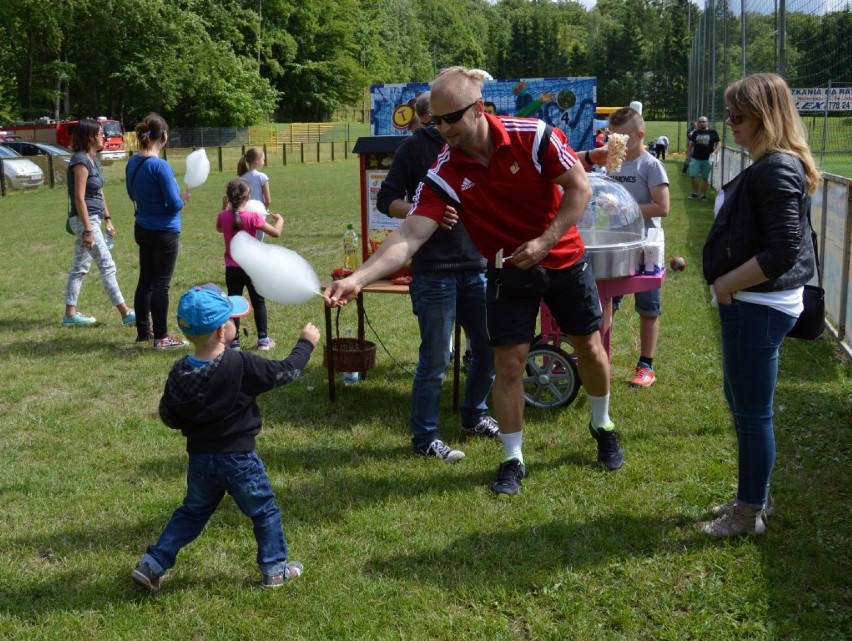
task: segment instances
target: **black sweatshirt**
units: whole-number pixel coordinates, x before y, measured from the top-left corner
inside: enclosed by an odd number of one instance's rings
[[[262,421],[256,397],[260,394],[297,379],[309,360],[313,347],[309,341],[299,339],[288,358],[279,361],[267,359],[250,353],[228,349],[204,366],[195,368],[185,357],[176,362],[169,374],[159,406],[160,417],[168,427],[181,430],[187,440],[187,453],[248,452],[255,449],[255,439],[261,428]]]
[[[376,207],[381,212],[389,216],[390,203],[397,199],[411,201],[421,181],[435,161],[445,142],[434,125],[418,129],[400,145],[395,155],[394,160],[377,196]],[[451,231],[439,227],[434,233],[418,250],[412,259],[411,268],[412,274],[427,272],[449,272],[486,269],[486,262],[470,239],[460,219]]]

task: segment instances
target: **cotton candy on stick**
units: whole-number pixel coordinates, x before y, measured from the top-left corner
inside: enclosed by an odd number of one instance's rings
[[[250,199],[243,208],[245,210],[251,211],[259,214],[265,218],[269,213],[264,203],[256,199]],[[266,234],[261,230],[257,230],[256,235],[257,240],[262,241],[264,240]]]
[[[276,245],[262,243],[244,231],[239,231],[231,241],[231,256],[249,276],[257,291],[266,298],[284,304],[297,304],[306,302],[316,295],[321,295],[318,276],[308,262],[295,251]]]
[[[208,158],[204,149],[200,148],[190,153],[186,159],[186,171],[184,179],[185,184],[191,189],[199,186],[207,180],[210,170],[210,163]]]

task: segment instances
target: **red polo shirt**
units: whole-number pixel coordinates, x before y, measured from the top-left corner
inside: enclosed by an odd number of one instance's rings
[[[469,235],[489,264],[493,264],[496,253],[502,248],[506,257],[510,256],[518,246],[541,235],[554,218],[562,197],[562,188],[552,182],[571,168],[578,159],[561,130],[554,128],[540,164],[538,160],[539,147],[545,130],[545,123],[538,119],[485,115],[494,141],[494,148],[487,168],[462,151],[445,146],[417,190],[411,215],[422,215],[440,223],[447,202],[456,207]],[[573,265],[584,254],[584,246],[576,227],[572,226],[540,263],[545,267],[559,269]]]

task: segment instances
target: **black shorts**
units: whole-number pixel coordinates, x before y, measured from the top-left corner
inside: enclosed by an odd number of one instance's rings
[[[536,266],[528,270],[509,268],[501,269],[489,268],[487,274],[487,321],[491,346],[522,344],[531,342],[535,335],[538,316],[542,299],[546,302],[562,333],[571,336],[583,336],[592,334],[601,328],[602,314],[599,296],[591,266],[585,256],[570,268],[556,270]]]

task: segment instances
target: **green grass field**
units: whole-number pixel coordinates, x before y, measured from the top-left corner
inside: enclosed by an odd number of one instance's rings
[[[681,255],[689,262],[685,272],[670,273],[663,290],[664,309],[654,388],[637,390],[627,385],[638,350],[638,320],[628,297],[615,321],[612,361],[612,411],[627,455],[624,470],[607,474],[596,466],[584,390],[568,408],[526,411],[525,455],[530,475],[514,500],[497,500],[488,489],[503,452],[498,443],[462,439],[446,382],[441,434],[468,456],[455,466],[417,458],[409,451],[408,417],[411,376],[417,355],[417,330],[407,297],[367,295],[366,308],[379,350],[376,367],[358,387],[338,387],[338,400],[330,404],[319,348],[304,379],[260,397],[265,429],[257,442],[281,506],[292,558],[305,563],[305,576],[277,591],[260,591],[251,524],[227,498],[198,540],[186,548],[158,594],[141,593],[128,575],[183,498],[186,455],[182,436],[160,424],[156,408],[168,370],[179,355],[139,348],[108,302],[96,272],[86,278],[78,308],[102,321],[96,327],[65,329],[60,324],[73,239],[64,232],[65,193],[58,188],[0,198],[0,218],[7,222],[0,252],[0,356],[0,639],[15,641],[161,639],[373,639],[846,640],[851,626],[849,584],[852,373],[833,339],[784,343],[776,402],[778,458],[772,486],[777,508],[765,538],[712,543],[691,528],[710,506],[733,497],[736,481],[735,446],[722,394],[717,323],[700,272],[700,249],[712,218],[711,206],[689,200],[677,159],[667,165],[672,182],[672,213],[665,223],[668,256]],[[322,278],[341,263],[343,230],[360,216],[358,163],[350,161],[269,168],[274,206],[286,219],[282,243],[308,258]],[[214,173],[185,207],[181,251],[172,285],[172,316],[180,293],[195,283],[224,281],[222,242],[213,225],[227,176]],[[109,183],[105,193],[119,234],[114,252],[125,297],[131,300],[138,272],[131,209],[122,182]],[[270,332],[280,346],[267,356],[284,358],[304,322],[322,324],[323,308],[318,299],[295,307],[269,303]],[[353,308],[341,313],[341,327],[355,322]]]

